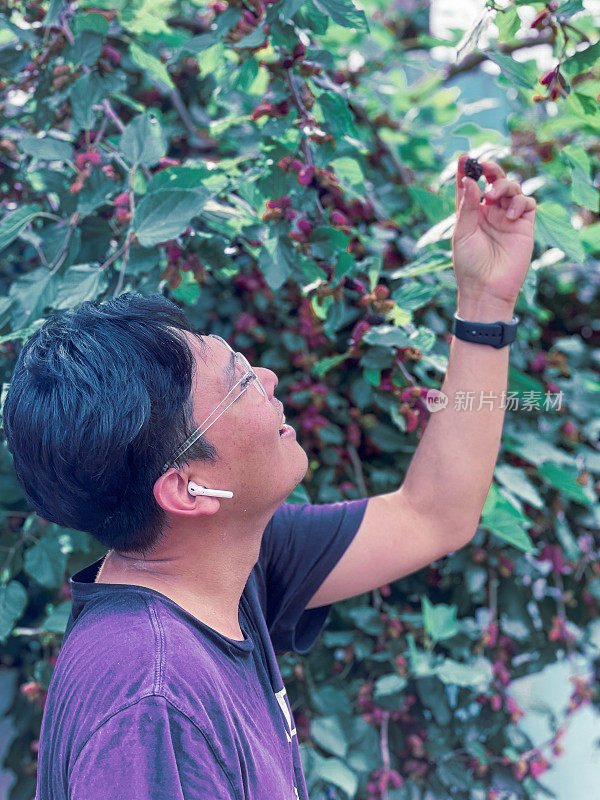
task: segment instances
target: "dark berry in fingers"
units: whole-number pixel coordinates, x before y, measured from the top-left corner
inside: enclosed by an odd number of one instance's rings
[[[467,158],[464,164],[464,172],[466,176],[474,180],[478,180],[483,173],[483,169],[477,159],[473,158]]]

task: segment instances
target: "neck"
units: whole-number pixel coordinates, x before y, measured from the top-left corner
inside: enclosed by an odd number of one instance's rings
[[[220,514],[171,525],[163,539],[148,556],[143,557],[133,554],[109,550],[95,582],[122,583],[146,586],[164,594],[206,624],[230,638],[244,639],[239,626],[239,602],[251,571],[258,559],[263,532],[274,511],[263,512],[251,518],[247,516],[216,519]]]

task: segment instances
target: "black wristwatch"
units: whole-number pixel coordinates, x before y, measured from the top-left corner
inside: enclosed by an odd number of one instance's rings
[[[460,318],[456,313],[453,318],[453,335],[460,339],[470,342],[490,345],[496,348],[500,348],[511,344],[516,338],[516,332],[517,326],[520,320],[518,316],[514,315],[511,322],[498,321],[491,323],[485,323],[468,321]]]

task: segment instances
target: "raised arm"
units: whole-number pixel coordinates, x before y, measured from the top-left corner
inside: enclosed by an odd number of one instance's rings
[[[354,596],[409,574],[466,544],[474,536],[490,486],[500,446],[505,409],[509,356],[509,346],[497,348],[452,338],[446,377],[440,390],[449,398],[445,408],[433,412],[401,486],[394,492],[370,498],[361,526],[345,553],[308,604],[309,608]],[[452,239],[453,264],[458,290],[457,314],[464,319],[477,322],[511,321],[516,301],[530,264],[534,241],[535,199],[524,196],[517,182],[509,180],[496,162],[481,162],[487,182],[484,204],[475,180],[464,177],[465,153],[459,158],[456,180],[457,221]]]

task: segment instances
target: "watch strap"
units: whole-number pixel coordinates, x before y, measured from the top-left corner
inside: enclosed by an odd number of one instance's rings
[[[484,323],[465,320],[455,314],[453,318],[453,335],[460,339],[470,342],[490,345],[496,348],[500,348],[511,344],[516,338],[516,330],[520,320],[518,316],[514,315],[511,322],[498,321],[491,323]]]

